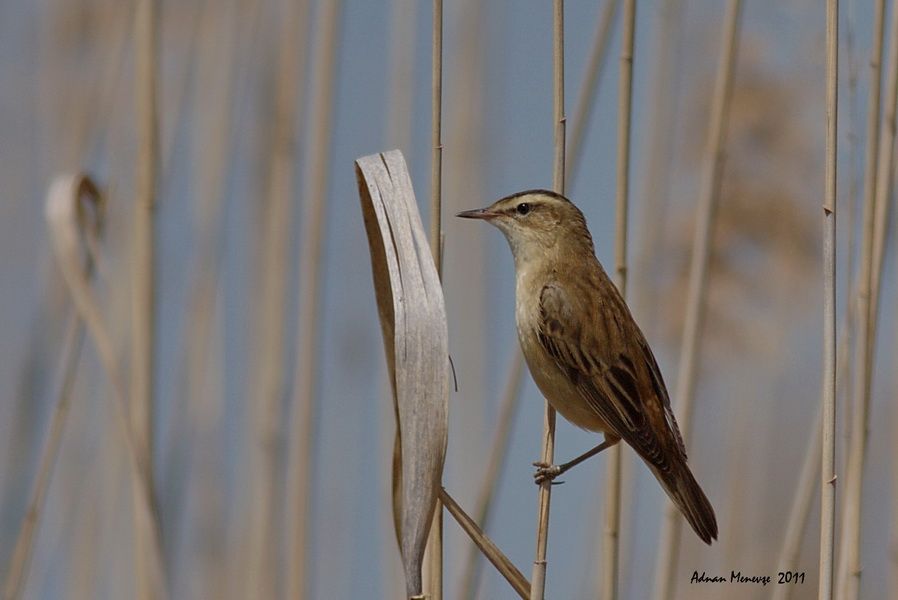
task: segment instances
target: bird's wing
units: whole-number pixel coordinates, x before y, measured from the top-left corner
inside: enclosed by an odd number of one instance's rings
[[[567,291],[553,282],[543,288],[540,295],[539,341],[546,351],[573,382],[585,401],[615,434],[632,446],[646,461],[663,472],[672,468],[668,462],[669,450],[685,455],[681,438],[670,408],[666,389],[651,351],[616,290],[605,288],[610,294],[599,293],[599,289]],[[581,305],[588,299],[594,299],[603,304]],[[591,319],[577,318],[584,314],[591,314]]]

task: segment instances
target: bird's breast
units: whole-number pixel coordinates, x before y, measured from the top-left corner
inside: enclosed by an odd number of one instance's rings
[[[530,285],[525,281],[523,285],[519,276],[516,297],[516,323],[520,345],[532,377],[543,395],[553,408],[572,424],[591,431],[602,432],[609,430],[595,410],[591,408],[570,377],[547,351],[539,339],[540,311],[539,301],[541,288]]]

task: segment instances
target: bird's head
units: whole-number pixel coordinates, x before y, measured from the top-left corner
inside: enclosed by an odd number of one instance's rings
[[[484,220],[500,229],[508,240],[517,263],[538,256],[544,256],[549,252],[569,248],[573,251],[588,249],[593,252],[593,244],[582,213],[575,205],[562,195],[548,190],[528,190],[502,198],[486,208],[461,212],[458,217]]]

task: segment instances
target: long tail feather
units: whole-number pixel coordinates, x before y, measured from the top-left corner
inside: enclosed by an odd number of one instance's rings
[[[709,501],[687,465],[685,461],[666,473],[662,473],[653,468],[656,476],[668,495],[685,517],[695,532],[705,543],[710,545],[718,537],[718,528],[714,511]]]

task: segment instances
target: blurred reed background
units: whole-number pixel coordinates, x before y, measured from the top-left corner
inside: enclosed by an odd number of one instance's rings
[[[400,598],[403,588],[390,507],[389,466],[394,426],[352,160],[397,146],[406,156],[425,220],[430,182],[431,3],[411,0],[10,1],[0,4],[0,291],[0,579],[9,598],[152,598],[152,559],[134,525],[129,461],[112,409],[115,394],[90,334],[78,347],[71,300],[53,257],[42,207],[50,182],[61,173],[87,171],[98,181],[108,203],[93,283],[151,467],[163,567],[170,598]],[[792,507],[809,447],[816,476],[819,447],[812,445],[821,393],[821,205],[824,184],[825,16],[821,2],[763,0],[742,5],[710,235],[706,301],[701,305],[690,448],[691,465],[717,510],[721,541],[708,549],[687,530],[674,547],[677,560],[668,598],[768,598],[776,587],[689,585],[691,573],[773,575],[786,563],[807,575],[791,598],[815,598],[818,583],[819,481],[815,476],[806,516]],[[547,1],[445,2],[443,98],[444,285],[458,392],[452,394],[445,486],[472,515],[489,515],[485,530],[525,573],[534,556],[532,461],[539,457],[544,402],[517,359],[511,257],[500,234],[450,217],[526,187],[551,187],[553,170],[552,9]],[[840,18],[838,233],[837,591],[842,599],[898,597],[898,513],[895,280],[892,197],[897,32],[894,2],[842,0]],[[708,167],[715,84],[724,47],[728,3],[713,0],[639,1],[636,10],[630,165],[629,302],[654,348],[670,389],[677,389],[697,207]],[[614,270],[617,107],[622,1],[567,1],[565,8],[565,81],[568,122],[567,193],[586,213],[602,263]],[[602,457],[577,468],[553,494],[546,591],[551,598],[595,598],[601,588],[606,462]],[[653,597],[664,497],[648,471],[623,450],[618,598]],[[488,566],[473,567],[468,540],[448,518],[445,525],[445,598],[514,598],[506,582]],[[563,461],[594,445],[594,437],[559,420],[555,456]],[[36,517],[30,560],[13,560],[27,514]],[[53,471],[41,470],[42,454],[58,430],[60,447]],[[49,475],[46,501],[27,511],[41,474]],[[69,399],[58,428],[50,427],[59,398]],[[501,418],[507,428],[507,453],[496,442]],[[75,373],[69,394],[63,368],[71,359]],[[872,383],[864,383],[864,356],[872,357]],[[864,305],[880,317],[863,330]],[[880,55],[882,89],[870,79]],[[849,458],[850,439],[867,453]],[[850,593],[858,563],[860,596]]]

